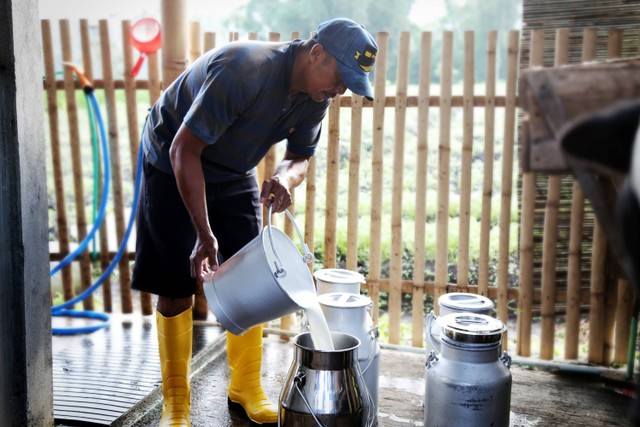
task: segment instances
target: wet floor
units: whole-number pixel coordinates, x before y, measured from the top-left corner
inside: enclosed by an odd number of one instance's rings
[[[153,318],[142,320],[138,317],[122,322],[115,321],[109,329],[86,336],[69,339],[54,337],[54,387],[60,390],[60,372],[64,372],[64,363],[73,365],[74,375],[82,375],[82,369],[96,370],[96,366],[103,366],[100,375],[94,375],[86,380],[96,382],[92,387],[97,390],[106,389],[104,383],[113,375],[117,376],[124,390],[109,391],[108,397],[121,399],[132,388],[145,395],[114,419],[106,424],[80,422],[56,416],[57,426],[84,425],[101,425],[147,427],[157,425],[160,418],[159,368],[157,362],[157,348]],[[560,374],[520,365],[512,365],[511,372],[513,381],[510,408],[510,426],[518,427],[541,426],[630,426],[628,414],[632,399],[617,392],[595,375]],[[194,427],[249,426],[248,422],[227,408],[227,387],[229,380],[224,341],[224,332],[220,327],[205,323],[194,326],[194,367],[192,379],[192,422]],[[383,346],[380,357],[378,426],[424,426],[424,410],[422,402],[424,391],[425,356],[421,350],[401,351]],[[293,358],[293,343],[270,334],[265,340],[262,383],[267,395],[277,401]],[[107,398],[102,397],[100,411],[117,408]],[[67,403],[67,408],[86,411],[77,401]],[[61,404],[57,396],[55,404],[57,409]]]

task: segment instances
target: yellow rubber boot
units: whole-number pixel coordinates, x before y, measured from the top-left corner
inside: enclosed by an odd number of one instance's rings
[[[163,403],[162,416],[159,427],[191,427],[190,418],[190,383],[189,379],[192,355],[192,309],[190,308],[174,317],[165,317],[156,311],[156,317],[160,358],[161,364]]]
[[[260,376],[262,359],[262,326],[256,326],[240,337],[227,331],[227,355],[231,377],[228,394],[229,406],[237,408],[241,407],[252,422],[259,424],[266,424],[277,423],[277,405],[271,402],[262,389]]]

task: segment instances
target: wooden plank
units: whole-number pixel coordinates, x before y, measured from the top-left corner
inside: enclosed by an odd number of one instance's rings
[[[438,194],[436,218],[436,245],[435,276],[436,288],[433,301],[438,301],[439,297],[446,293],[446,285],[448,281],[448,236],[449,214],[450,168],[450,143],[451,109],[450,100],[452,88],[453,33],[446,30],[443,34],[443,42],[441,76],[441,102],[439,124],[438,173]],[[435,304],[435,312],[439,315],[439,307]]]
[[[570,227],[567,287],[567,315],[565,321],[565,359],[578,359],[580,326],[580,305],[579,298],[581,277],[582,239],[584,215],[584,195],[578,181],[574,179],[572,190],[571,223]],[[595,45],[597,33],[595,29],[585,29],[583,33],[582,56],[583,63],[595,59]]]
[[[473,145],[474,115],[473,99],[474,85],[474,53],[475,47],[474,32],[465,30],[464,37],[464,54],[463,97],[464,101],[463,112],[463,137],[460,179],[460,199],[458,223],[458,244],[457,281],[463,290],[469,285],[469,241],[471,198],[471,180]]]
[[[75,208],[76,214],[77,242],[83,241],[87,235],[87,223],[84,199],[85,197],[83,181],[83,167],[82,152],[79,129],[78,108],[76,100],[76,92],[74,88],[74,74],[71,68],[65,67],[64,75],[65,87],[65,95],[67,106],[69,132]],[[65,19],[60,21],[60,26],[63,61],[74,63],[69,21]],[[80,277],[81,289],[86,290],[91,285],[91,268],[88,250],[86,249],[76,258],[80,265]],[[88,309],[92,304],[92,300],[87,298],[83,302],[83,308]],[[69,293],[69,289],[65,293],[65,300]],[[73,290],[70,291],[73,296]]]
[[[604,359],[603,349],[604,335],[604,313],[605,279],[606,243],[606,237],[600,224],[596,222],[594,230],[592,254],[591,289],[589,320],[588,351],[588,361],[591,363],[602,363]]]
[[[543,242],[542,277],[542,291],[543,295],[541,337],[540,357],[545,360],[553,359],[555,336],[555,302],[553,298],[555,291],[557,234],[558,218],[558,210],[560,198],[561,177],[557,175],[549,176],[547,191],[547,198],[545,210]],[[569,33],[568,29],[560,29],[556,31],[555,62],[556,67],[566,64],[568,59],[568,41]]]
[[[509,247],[511,218],[511,207],[513,184],[513,167],[516,112],[516,94],[519,35],[519,31],[513,29],[509,34],[508,48],[507,79],[504,134],[503,141],[502,187],[501,192],[500,225],[498,256],[498,266],[497,285],[498,289],[497,306],[498,318],[507,325],[508,320],[508,296]],[[503,347],[505,351],[508,341],[506,332],[503,337]]]
[[[362,103],[363,97],[355,95],[353,98],[354,101],[351,108],[351,136],[349,156],[348,200],[347,216],[346,270],[357,271],[358,257],[358,236],[359,224],[360,180],[361,153],[362,137]]]
[[[51,25],[49,20],[41,20],[45,76],[44,89],[46,93],[51,155],[55,197],[55,208],[58,244],[60,253],[65,256],[70,253],[69,242],[69,234],[63,174],[63,168],[60,141],[59,116],[57,97],[57,91],[54,84],[55,78],[54,58],[51,31]],[[71,264],[61,270],[62,287],[65,299],[71,298],[73,294],[73,278]]]
[[[338,202],[339,180],[340,146],[340,112],[338,100],[334,98],[331,103],[328,113],[328,137],[327,158],[326,181],[325,217],[324,240],[324,268],[336,268],[337,232],[337,216]],[[340,95],[335,96],[339,99]]]
[[[107,20],[100,20],[99,25],[102,67],[102,72],[105,82],[105,98],[106,104],[111,165],[112,190],[111,195],[114,203],[116,234],[119,243],[123,240],[125,232],[124,203],[121,169],[121,160],[115,94],[115,90],[113,86],[113,75],[111,58],[109,29]],[[122,313],[129,313],[133,311],[129,263],[126,257],[123,257],[118,264]]]
[[[533,239],[535,196],[535,173],[523,171],[522,186],[520,232],[520,295],[518,300],[517,321],[517,344],[516,353],[521,356],[530,356],[533,288]],[[529,68],[541,66],[543,60],[544,30],[532,30],[531,52]],[[523,132],[526,136],[530,134],[528,130],[529,122],[523,123]]]
[[[401,282],[402,278],[402,258],[404,250],[402,231],[402,217],[403,213],[402,204],[404,168],[404,153],[406,122],[406,106],[404,102],[407,92],[409,68],[409,56],[410,34],[406,32],[401,32],[399,41],[398,64],[394,129],[393,172],[392,182],[391,233],[390,276],[391,287],[388,300],[389,312],[389,342],[393,344],[400,344],[400,329],[402,306]]]
[[[414,267],[412,297],[412,346],[421,348],[424,344],[424,321],[425,317],[424,300],[424,290],[421,284],[424,280],[425,270],[425,249],[426,223],[428,144],[429,112],[428,100],[430,89],[430,78],[432,36],[431,32],[421,32],[419,80],[419,96],[420,102],[418,108],[417,154],[416,169],[416,216],[414,243]]]
[[[484,110],[484,150],[483,173],[483,184],[480,229],[480,243],[478,265],[478,280],[479,294],[487,297],[489,282],[489,260],[491,224],[491,216],[493,188],[493,165],[495,138],[495,114],[496,80],[496,63],[497,31],[489,31],[487,45],[487,70],[485,86],[485,90],[487,103]]]
[[[381,240],[382,212],[383,180],[383,171],[384,119],[385,107],[384,103],[385,97],[387,65],[387,57],[389,34],[385,32],[378,32],[376,39],[379,50],[376,59],[375,71],[372,147],[372,163],[371,172],[372,176],[371,191],[370,234],[370,252],[368,280],[372,279],[375,283],[381,276]],[[369,296],[372,300],[374,306],[373,311],[373,321],[377,325],[379,314],[379,291],[374,283],[369,289]]]

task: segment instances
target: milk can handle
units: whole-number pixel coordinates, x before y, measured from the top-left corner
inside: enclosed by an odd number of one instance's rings
[[[276,270],[273,275],[277,278],[285,277],[287,273],[274,246],[271,229],[272,225],[271,226],[272,205],[270,205],[268,209],[267,219],[268,223],[267,229],[272,250],[275,258],[274,262]],[[310,252],[306,243],[305,243],[301,233],[291,213],[287,210],[284,211],[292,223],[297,234],[304,249],[303,261],[309,265],[313,260],[313,256]]]
[[[300,395],[303,401],[313,418],[316,422],[319,427],[325,427],[323,423],[318,419],[312,408],[308,402],[304,393],[300,387],[304,385],[306,379],[306,375],[304,371],[298,371],[294,379],[294,385],[296,389]]]
[[[433,326],[433,322],[437,321],[437,317],[432,309],[427,316],[426,321],[426,338],[428,342],[430,349],[440,349],[440,343],[435,340],[431,333],[431,330]]]

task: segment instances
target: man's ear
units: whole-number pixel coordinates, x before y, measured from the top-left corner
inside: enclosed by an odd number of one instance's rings
[[[318,43],[313,46],[312,47],[310,51],[310,56],[312,59],[312,61],[317,62],[321,61],[324,57],[325,53],[325,49],[324,48],[321,44]]]

